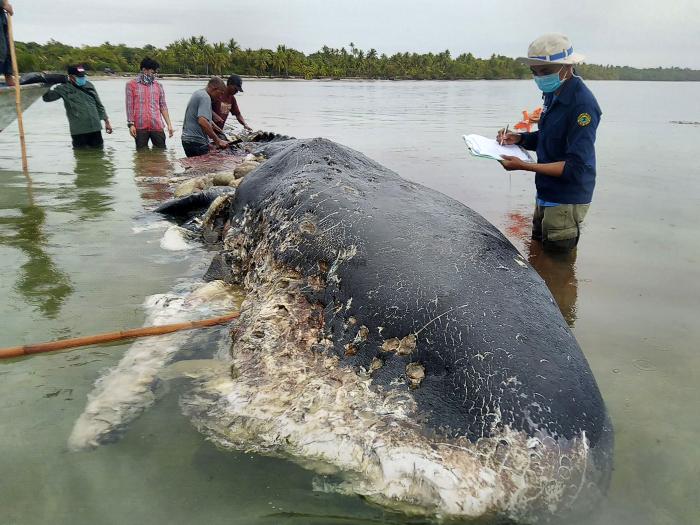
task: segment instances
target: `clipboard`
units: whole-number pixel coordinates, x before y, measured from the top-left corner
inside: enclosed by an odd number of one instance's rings
[[[531,163],[535,160],[526,149],[516,145],[500,145],[495,139],[491,139],[474,134],[464,135],[462,137],[469,151],[473,156],[500,161],[502,160],[502,155],[507,155],[519,158],[525,162]]]

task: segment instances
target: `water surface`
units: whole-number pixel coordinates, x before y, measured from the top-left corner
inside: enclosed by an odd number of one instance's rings
[[[690,157],[700,140],[700,126],[675,124],[671,121],[700,122],[696,84],[589,82],[604,112],[597,143],[599,181],[577,254],[564,260],[546,257],[528,239],[534,187],[532,174],[504,172],[496,162],[468,157],[460,138],[463,133],[491,134],[541,102],[531,81],[423,82],[250,81],[238,103],[251,126],[299,137],[324,136],[359,150],[407,178],[442,192],[470,206],[499,227],[545,278],[589,361],[611,413],[616,433],[616,463],[609,500],[592,522],[642,525],[695,523],[700,515],[700,445],[699,307],[700,255],[699,211],[700,170]],[[406,519],[370,506],[355,498],[313,491],[314,475],[286,461],[217,450],[200,436],[180,413],[177,397],[188,388],[184,379],[171,382],[156,405],[132,425],[121,441],[86,453],[68,453],[65,442],[95,380],[119,359],[129,345],[111,345],[0,363],[0,522],[28,524],[159,523],[407,523]],[[167,151],[136,154],[126,128],[123,106],[124,80],[95,82],[116,130],[107,138],[104,152],[72,151],[62,104],[37,102],[25,113],[31,185],[20,171],[16,123],[0,135],[0,235],[2,347],[139,326],[146,315],[142,306],[145,296],[169,291],[203,276],[211,254],[204,249],[172,253],[160,248],[163,230],[150,210],[166,195],[165,179],[181,172],[176,159],[184,155],[178,141],[170,139]],[[173,121],[179,129],[187,100],[199,82],[165,81]],[[192,338],[182,351],[185,357],[210,355],[221,333],[215,329]]]

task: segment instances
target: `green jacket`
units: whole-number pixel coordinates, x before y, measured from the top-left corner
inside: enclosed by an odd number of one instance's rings
[[[102,129],[101,120],[108,120],[107,115],[93,84],[88,81],[81,89],[70,82],[58,85],[44,94],[42,98],[47,102],[63,99],[71,135],[77,135],[96,132]]]

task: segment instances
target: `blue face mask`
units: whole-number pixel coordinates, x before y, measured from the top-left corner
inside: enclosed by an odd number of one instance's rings
[[[559,77],[561,70],[559,72],[541,76],[534,76],[534,80],[541,91],[545,93],[550,93],[556,91],[564,83]]]
[[[75,78],[75,82],[77,86],[81,87],[85,86],[86,82],[87,82],[87,78],[83,76],[84,77],[77,77]]]

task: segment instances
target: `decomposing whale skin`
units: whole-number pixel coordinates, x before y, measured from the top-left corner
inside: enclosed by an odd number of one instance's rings
[[[406,180],[357,152],[321,138],[272,143],[261,150],[269,159],[244,179],[236,192],[218,211],[227,221],[219,230],[224,245],[213,266],[226,268],[227,280],[240,283],[247,292],[239,322],[233,330],[232,373],[200,385],[182,404],[198,427],[223,446],[288,457],[318,472],[338,474],[335,489],[361,495],[374,502],[409,513],[444,519],[478,518],[496,522],[544,523],[591,509],[607,491],[612,465],[613,435],[606,408],[588,364],[544,282],[500,232],[474,211],[442,194]]]

